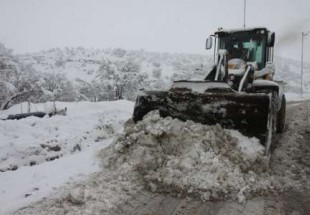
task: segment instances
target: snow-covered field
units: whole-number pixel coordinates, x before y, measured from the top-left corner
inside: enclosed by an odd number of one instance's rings
[[[117,101],[113,102],[106,102],[92,103],[88,102],[70,103],[56,102],[56,108],[62,108],[67,107],[67,115],[41,118],[31,117],[20,120],[0,120],[0,201],[1,205],[0,210],[0,214],[5,214],[52,194],[55,188],[99,170],[97,159],[95,157],[96,152],[110,144],[114,136],[121,131],[124,123],[131,116],[134,103],[127,101]],[[26,102],[15,106],[1,113],[3,119],[8,114],[20,113],[28,108]],[[49,109],[52,104],[31,104],[31,111],[44,111]]]
[[[152,172],[144,161],[151,157],[138,158],[144,153],[149,153],[153,146],[146,143],[155,144],[148,136],[139,135],[127,129],[137,129],[127,124],[125,132],[119,135],[123,130],[124,123],[131,117],[134,103],[126,101],[92,103],[88,102],[70,103],[55,102],[58,109],[68,107],[67,115],[41,118],[30,117],[20,120],[0,120],[0,214],[8,214],[28,205],[46,198],[56,197],[62,195],[59,191],[68,187],[70,183],[81,181],[91,174],[97,174],[97,178],[90,179],[91,182],[85,185],[81,185],[69,192],[69,202],[79,205],[79,201],[91,201],[84,207],[114,207],[113,203],[126,199],[130,188],[135,192],[140,189],[142,185],[132,184],[128,178],[134,178],[126,161],[130,163],[137,162],[141,167],[139,171],[145,176],[144,183],[152,190],[167,188],[174,192],[182,187],[188,187],[188,191],[201,194],[200,199],[216,198],[223,191],[231,190],[226,195],[232,194],[242,202],[245,198],[243,192],[248,191],[257,178],[255,169],[249,173],[245,174],[234,164],[228,161],[239,158],[241,154],[260,154],[261,149],[256,141],[245,137],[233,131],[221,133],[222,137],[215,137],[210,141],[220,142],[221,138],[237,138],[237,154],[228,155],[223,161],[212,148],[207,148],[203,143],[203,138],[196,141],[194,147],[183,147],[179,154],[170,155],[166,153],[153,155],[157,158],[165,158],[165,165],[157,167],[158,173]],[[109,163],[106,158],[118,156],[117,160],[122,165],[117,172],[111,170],[103,172],[98,157],[98,151],[110,145],[115,151],[105,156],[106,150],[100,153],[101,161],[105,165]],[[232,177],[238,176],[238,180],[228,183],[224,180],[213,179],[211,174],[212,183],[199,175],[202,166],[207,174],[210,170],[217,174],[222,174],[219,168],[224,168],[226,174]],[[118,154],[127,143],[120,139],[128,138],[137,141],[145,141],[146,145],[135,146],[137,150],[130,149],[133,153]],[[27,103],[16,105],[1,114],[1,118],[14,113],[26,112]],[[150,128],[142,124],[141,131],[153,132],[153,138],[160,137],[162,129],[154,122]],[[177,128],[182,125],[178,125],[164,132],[171,133],[172,147],[174,142],[180,141],[185,144],[186,137],[180,139],[176,136]],[[31,111],[41,111],[48,110],[52,104],[31,104]],[[192,129],[191,135],[196,136],[206,128],[197,127],[188,123],[182,127]],[[290,101],[300,100],[298,94],[291,94],[286,98]],[[171,179],[174,174],[182,174],[183,181],[176,178],[172,184]],[[252,160],[246,160],[245,168],[254,168]],[[105,203],[92,205],[97,198],[102,198]],[[208,156],[212,156],[212,161],[209,166],[205,165]],[[244,141],[250,141],[253,147],[245,148]],[[186,171],[191,166],[197,166],[190,171]],[[185,172],[178,172],[178,168],[185,169]],[[218,134],[215,127],[210,130]],[[219,191],[211,194],[210,189]],[[203,155],[197,152],[201,150],[205,151]],[[113,141],[116,137],[120,138],[118,142]],[[99,190],[97,186],[101,186],[104,190]],[[232,148],[225,148],[219,150],[229,150]],[[224,185],[221,189],[217,183]]]

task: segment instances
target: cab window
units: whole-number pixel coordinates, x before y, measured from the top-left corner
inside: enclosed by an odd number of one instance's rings
[[[265,52],[264,52],[266,44],[264,35],[254,33],[244,32],[237,32],[235,33],[225,34],[219,38],[219,48],[221,49],[225,49],[228,51],[228,55],[232,55],[232,58],[239,58],[245,61],[247,61],[251,62],[256,61],[258,66],[258,69],[263,69],[264,65]]]

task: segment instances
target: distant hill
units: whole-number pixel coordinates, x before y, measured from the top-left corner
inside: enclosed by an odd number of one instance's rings
[[[199,78],[198,76],[204,76],[208,70],[208,68],[212,63],[212,59],[203,55],[195,54],[178,54],[162,53],[148,52],[141,50],[136,51],[120,49],[87,49],[80,47],[78,48],[67,48],[61,49],[57,48],[32,54],[20,55],[18,56],[21,62],[32,65],[34,69],[40,72],[57,73],[64,73],[69,80],[74,81],[81,79],[85,81],[90,82],[96,78],[96,74],[105,60],[116,61],[127,59],[135,61],[140,67],[140,72],[148,75],[150,79],[157,78],[154,70],[161,71],[160,77],[166,80],[170,80],[179,77],[192,78],[188,76],[195,74],[193,78]]]
[[[19,58],[23,63],[32,65],[34,69],[40,72],[51,73],[64,73],[66,77],[77,85],[81,79],[89,84],[96,79],[100,68],[105,60],[118,61],[126,59],[131,59],[140,66],[139,72],[144,74],[144,77],[148,79],[152,82],[156,82],[160,78],[163,89],[175,79],[201,79],[207,74],[208,70],[213,63],[213,59],[209,56],[198,54],[176,54],[148,52],[141,50],[107,49],[87,49],[79,47],[77,48],[67,48],[61,49],[57,48],[26,55],[20,55]],[[287,91],[296,92],[300,92],[300,62],[295,60],[279,57],[275,57],[276,75],[276,79],[284,80],[287,84]],[[310,64],[304,63],[304,85],[305,91],[310,91]],[[160,86],[149,85],[149,87],[158,89]]]
[[[301,62],[296,60],[289,59],[280,57],[275,57],[274,62],[275,62],[276,70],[276,75],[275,77],[280,80],[284,80],[287,84],[286,87],[286,91],[289,92],[294,92],[298,93],[300,92],[301,72]],[[310,92],[310,64],[305,62],[304,64],[303,75],[304,91],[306,92]]]
[[[32,68],[41,74],[52,74],[52,76],[58,76],[62,75],[72,83],[74,88],[75,100],[84,100],[99,101],[104,100],[125,99],[134,100],[138,89],[144,88],[147,89],[167,89],[171,84],[173,80],[188,79],[201,79],[206,75],[209,70],[209,66],[212,65],[212,59],[203,55],[195,54],[176,54],[147,52],[143,50],[105,49],[87,49],[80,47],[76,48],[66,48],[62,49],[56,48],[31,54],[19,55],[18,58],[20,62]]]

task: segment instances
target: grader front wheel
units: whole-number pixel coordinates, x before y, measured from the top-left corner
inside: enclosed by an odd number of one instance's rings
[[[277,129],[277,112],[278,96],[276,92],[273,92],[270,94],[271,98],[270,107],[269,112],[268,121],[266,138],[265,143],[265,152],[266,156],[269,156],[271,151],[271,146],[273,142],[273,139]]]

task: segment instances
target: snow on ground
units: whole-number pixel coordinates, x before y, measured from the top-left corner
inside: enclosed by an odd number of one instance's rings
[[[74,103],[57,103],[56,106],[59,110],[67,106],[68,112],[66,116],[56,115],[50,118],[47,116],[42,119],[35,117],[30,117],[20,120],[12,120],[0,121],[1,136],[0,167],[1,172],[18,168],[21,166],[26,166],[39,164],[48,161],[70,154],[80,151],[103,139],[114,136],[116,131],[119,131],[124,121],[131,117],[132,103],[130,102],[120,101],[122,102],[100,103],[94,104],[86,102]],[[33,106],[33,109],[41,111],[50,109],[44,104]],[[8,110],[6,114],[11,114],[19,111],[19,104]]]
[[[88,102],[70,103],[56,102],[56,108],[61,109],[67,106],[67,115],[40,118],[30,117],[19,120],[0,120],[0,201],[2,206],[0,208],[0,214],[5,214],[12,210],[15,210],[30,203],[41,199],[54,191],[55,188],[73,180],[81,175],[86,175],[99,170],[94,153],[110,144],[113,136],[122,131],[124,121],[131,117],[133,107],[133,103],[128,101],[117,101],[113,102],[106,102],[92,103]],[[2,112],[2,119],[6,115],[20,113],[22,109],[24,113],[28,104],[24,103],[14,106],[6,111]],[[31,111],[42,111],[50,109],[51,104],[31,104]]]
[[[243,140],[247,138],[236,132],[230,133],[219,126],[211,126],[195,123],[191,121],[183,122],[177,119],[159,117],[158,112],[152,112],[147,115],[144,120],[135,125],[130,119],[125,123],[124,130],[109,146],[98,154],[102,161],[102,170],[84,181],[76,183],[61,190],[61,195],[55,198],[41,201],[29,207],[19,210],[16,214],[73,214],[126,214],[126,211],[132,208],[131,201],[144,195],[145,187],[154,192],[167,192],[173,195],[185,195],[197,197],[204,200],[215,199],[238,198],[239,201],[244,201],[245,197],[243,193],[247,189],[246,184],[254,185],[258,174],[267,168],[262,148],[255,146],[252,157],[248,157],[248,150],[244,150],[242,144],[238,144],[238,140]],[[254,145],[259,143],[255,140],[251,140]],[[121,204],[126,206],[117,207]],[[262,184],[263,187],[269,184]]]
[[[192,196],[205,200],[212,199],[236,199],[241,202],[248,198],[270,192],[275,193],[293,186],[300,186],[294,182],[296,175],[277,170],[282,174],[274,175],[267,170],[262,153],[263,149],[256,138],[248,138],[233,130],[224,130],[217,126],[204,126],[190,122],[182,122],[168,118],[164,120],[153,114],[137,125],[127,120],[132,116],[133,102],[124,101],[95,103],[84,102],[76,103],[56,103],[58,110],[67,106],[68,110],[67,116],[58,116],[42,118],[30,117],[22,120],[0,121],[0,164],[2,172],[0,172],[0,199],[1,205],[0,214],[6,214],[39,200],[39,202],[16,213],[19,214],[53,214],[114,214],[123,214],[118,205],[128,202],[139,193],[144,192],[144,187],[154,192],[167,192],[173,195]],[[26,112],[27,104],[15,106],[1,114],[3,119],[9,114]],[[32,111],[42,111],[50,109],[50,104],[32,105]],[[99,149],[109,146],[99,154],[104,168],[99,168],[98,160],[95,156]],[[295,101],[297,95],[287,96],[287,101]],[[285,156],[288,150],[284,149],[280,152]],[[59,159],[48,159],[58,154]],[[14,172],[9,169],[14,166],[18,167]],[[119,135],[122,130],[125,122],[125,131]]]
[[[43,164],[30,167],[22,167],[16,171],[10,171],[0,174],[0,193],[1,191],[0,199],[1,205],[0,214],[7,214],[9,211],[18,209],[31,203],[42,199],[55,191],[55,189],[72,180],[77,180],[81,179],[86,175],[100,170],[95,158],[95,151],[103,147],[93,147],[79,153],[49,162],[43,163]]]
[[[291,93],[287,92],[286,94],[285,92],[286,99],[287,101],[291,101],[292,102],[297,101],[310,100],[310,93],[303,93],[303,95],[295,93]]]

